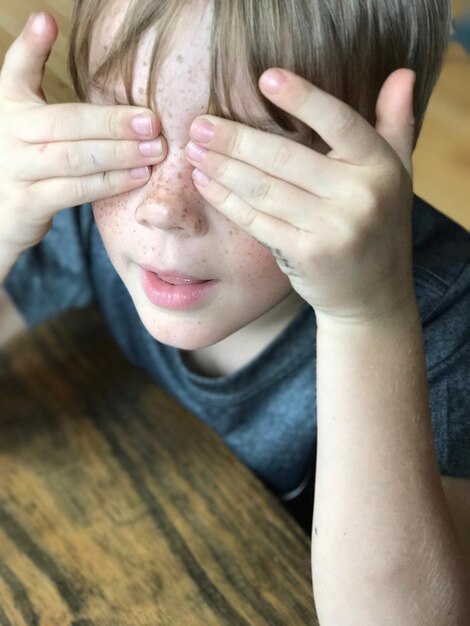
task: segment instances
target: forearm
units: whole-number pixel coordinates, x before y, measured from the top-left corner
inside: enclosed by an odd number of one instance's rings
[[[317,317],[317,409],[318,441],[312,545],[312,570],[315,601],[322,626],[399,624],[403,626],[463,626],[467,591],[464,559],[442,488],[433,444],[422,334],[417,305],[385,321],[359,326],[335,325]]]

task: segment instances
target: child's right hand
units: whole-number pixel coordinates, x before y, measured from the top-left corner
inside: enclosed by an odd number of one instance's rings
[[[148,181],[150,172],[143,178],[133,178],[129,170],[152,165],[162,161],[166,153],[166,143],[162,140],[163,154],[158,157],[144,157],[139,150],[139,142],[157,138],[161,131],[159,121],[153,112],[145,108],[126,106],[105,106],[82,103],[48,105],[41,87],[45,65],[58,33],[56,22],[50,15],[42,13],[45,18],[42,34],[34,34],[31,18],[6,53],[0,79],[0,256],[18,257],[23,251],[39,242],[49,232],[54,214],[62,209],[120,194],[140,187]],[[153,130],[144,136],[139,134],[132,128],[132,119],[143,114],[151,117]]]

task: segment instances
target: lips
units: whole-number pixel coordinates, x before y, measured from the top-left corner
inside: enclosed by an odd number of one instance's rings
[[[154,268],[144,269],[142,266],[141,282],[143,290],[148,300],[154,305],[160,308],[175,311],[189,310],[195,307],[203,305],[217,289],[221,281],[214,279],[206,280],[178,272],[174,270],[168,270],[164,271]]]
[[[162,280],[168,283],[175,285],[181,285],[200,284],[208,281],[204,280],[200,280],[186,275],[180,274],[174,274],[155,272]]]
[[[162,270],[148,266],[142,265],[142,269],[156,274],[159,278],[167,283],[177,286],[199,284],[206,282],[212,279],[203,279],[199,278],[174,270]]]

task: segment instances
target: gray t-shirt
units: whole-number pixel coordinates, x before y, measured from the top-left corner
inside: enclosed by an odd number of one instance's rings
[[[41,243],[22,254],[4,285],[30,327],[71,307],[83,307],[96,300],[114,338],[130,361],[141,368],[191,412],[207,423],[286,505],[308,532],[311,523],[316,445],[316,325],[314,311],[307,304],[285,330],[259,355],[246,366],[226,377],[208,378],[188,370],[178,349],[160,343],[153,339],[141,322],[128,292],[108,258],[91,212],[90,204],[64,210],[55,217],[53,227]],[[423,327],[435,449],[440,471],[444,475],[470,478],[470,233],[416,196],[413,211],[414,284]]]

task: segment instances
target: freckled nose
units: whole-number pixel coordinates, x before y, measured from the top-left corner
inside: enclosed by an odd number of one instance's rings
[[[173,230],[183,236],[203,236],[207,231],[209,226],[203,199],[194,187],[191,177],[192,166],[186,161],[172,162],[168,160],[164,165],[154,166],[150,180],[143,190],[144,194],[135,211],[135,218],[138,223],[151,228],[157,228],[161,230]]]

